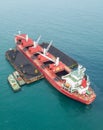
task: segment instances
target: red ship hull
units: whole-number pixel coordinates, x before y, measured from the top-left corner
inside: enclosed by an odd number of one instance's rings
[[[17,44],[17,49],[26,56],[29,60],[30,61],[34,64],[34,67],[35,65],[38,69],[44,76],[49,82],[53,87],[54,87],[60,92],[68,97],[69,97],[82,103],[87,104],[91,104],[94,100],[96,97],[95,93],[93,91],[93,95],[92,93],[91,97],[87,98],[89,97],[85,95],[82,96],[76,93],[72,93],[64,89],[63,88],[61,84],[63,83],[60,81],[53,80],[55,79],[55,74],[52,73],[47,67],[43,68],[42,63],[44,63],[37,58],[35,59],[30,58],[32,57],[32,55],[28,50],[24,51],[24,49],[23,45],[19,44]],[[42,51],[42,47],[38,45],[41,49]],[[68,72],[70,71],[68,67]]]

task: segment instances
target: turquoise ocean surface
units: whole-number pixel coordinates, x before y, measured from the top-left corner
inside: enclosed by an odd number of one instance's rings
[[[46,0],[1,0],[0,3],[0,130],[103,130],[103,0],[50,0],[52,1]],[[72,57],[81,64],[87,68],[87,74],[90,76],[92,88],[95,90],[97,97],[95,101],[90,105],[85,105],[66,97],[60,93],[54,88],[44,79],[36,82],[29,85],[25,85],[20,92],[16,93],[13,92],[10,87],[7,80],[8,75],[14,71],[14,70],[5,58],[5,52],[10,48],[15,47],[14,36],[19,30],[23,33],[27,33],[29,36],[35,40],[37,39],[39,35],[42,35],[40,42],[46,41],[47,42],[53,40],[53,45]]]

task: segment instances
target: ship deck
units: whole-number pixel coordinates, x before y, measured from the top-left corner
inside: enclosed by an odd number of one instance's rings
[[[15,49],[11,50],[8,50],[6,53],[6,57],[7,59],[10,63],[20,74],[26,83],[28,84],[32,82],[36,81],[42,78],[43,78],[43,76],[40,72],[27,58],[19,51]]]
[[[77,67],[78,65],[78,63],[73,59],[59,50],[53,46],[51,46],[48,52],[49,52],[56,57],[59,57],[61,61],[65,64],[70,68],[73,69]],[[48,43],[46,43],[42,42],[44,43],[40,44],[41,47],[46,48],[48,45]]]

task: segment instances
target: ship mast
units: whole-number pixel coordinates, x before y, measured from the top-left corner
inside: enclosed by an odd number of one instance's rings
[[[49,50],[51,46],[53,41],[50,41],[49,45],[47,46],[48,47],[43,49],[43,54],[46,55]]]
[[[40,35],[37,40],[33,42],[34,46],[33,46],[35,49],[38,44],[41,38],[41,35]]]

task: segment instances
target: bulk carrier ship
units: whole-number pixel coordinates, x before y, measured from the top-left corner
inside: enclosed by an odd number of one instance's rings
[[[76,61],[59,50],[52,45],[52,41],[49,43],[44,43],[38,44],[40,37],[36,40],[38,41],[34,41],[30,38],[29,38],[27,34],[19,34],[15,36],[16,49],[21,53],[35,66],[36,66],[39,71],[43,74],[44,78],[46,78],[50,84],[60,92],[68,97],[69,97],[82,103],[87,104],[91,104],[94,100],[96,97],[96,95],[90,86],[90,82],[89,77],[86,73],[86,68],[81,65],[79,65]]]

